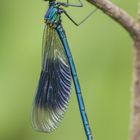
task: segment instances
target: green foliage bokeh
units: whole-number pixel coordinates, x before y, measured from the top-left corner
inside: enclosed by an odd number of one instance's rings
[[[39,133],[31,129],[31,117],[32,102],[37,83],[39,76],[41,64],[41,47],[43,27],[44,26],[43,19],[44,14],[47,8],[47,2],[29,0],[14,0],[8,1],[0,0],[0,140],[79,140],[86,140],[77,104],[74,87],[72,91],[72,97],[68,109],[62,122],[57,130],[50,134]],[[131,49],[132,43],[130,38],[126,31],[111,19],[99,10],[95,14],[79,27],[75,27],[64,15],[62,17],[64,26],[77,70],[85,102],[86,108],[90,123],[92,129],[96,140],[127,140],[129,135],[130,105],[130,101],[131,93],[130,88],[132,76],[131,61]],[[94,7],[84,1],[85,7],[83,8],[68,8],[67,10],[76,21],[79,21],[87,15]],[[126,10],[130,15],[136,17],[137,1],[135,0],[131,1],[127,1],[114,0],[115,3]],[[73,0],[72,2],[78,2]]]

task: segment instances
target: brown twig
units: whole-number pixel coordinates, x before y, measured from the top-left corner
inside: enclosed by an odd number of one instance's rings
[[[140,2],[139,0],[138,16],[138,20],[136,21],[126,12],[122,9],[108,0],[86,0],[89,2],[100,9],[101,10],[107,15],[109,16],[117,22],[124,28],[126,29],[126,30],[130,35],[134,43],[133,48],[133,72],[132,91],[132,96],[131,100],[132,104],[131,105],[131,121],[130,140],[140,140]]]

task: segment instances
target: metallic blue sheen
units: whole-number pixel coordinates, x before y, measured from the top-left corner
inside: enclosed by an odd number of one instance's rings
[[[89,126],[88,119],[86,115],[84,103],[82,98],[80,86],[77,75],[74,63],[72,57],[69,47],[65,33],[62,26],[60,25],[59,25],[56,30],[57,30],[57,31],[59,35],[63,45],[66,52],[66,56],[67,54],[68,61],[70,65],[72,76],[76,92],[78,102],[79,106],[79,108],[82,119],[85,131],[87,138],[87,140],[93,140],[93,138],[91,130]]]
[[[51,10],[54,8],[51,6],[46,13],[44,17],[46,19],[51,12]]]
[[[77,95],[79,99],[79,103],[81,108],[79,109],[84,110],[84,106],[83,101],[81,94],[77,94]]]
[[[45,55],[43,64],[50,69],[50,65],[52,67],[49,73],[47,71],[43,71],[39,83],[39,87],[37,91],[39,98],[37,95],[37,108],[40,104],[40,99],[45,99],[41,102],[44,110],[45,107],[49,110],[48,113],[50,113],[53,121],[51,121],[53,124],[49,123],[48,126],[50,129],[50,131],[54,130],[57,125],[55,125],[56,122],[60,122],[59,121],[61,117],[61,113],[63,117],[63,112],[65,112],[66,107],[69,99],[67,95],[69,96],[71,82],[70,84],[70,75],[72,76],[75,88],[78,103],[81,116],[86,136],[87,136],[87,140],[93,140],[92,132],[91,131],[86,113],[84,103],[80,86],[74,63],[69,47],[65,33],[61,23],[61,14],[64,13],[66,14],[64,10],[60,7],[60,3],[55,3],[55,1],[54,0],[50,0],[49,3],[49,8],[44,17],[46,25],[50,31],[45,34],[48,35],[47,41],[50,42],[54,35],[57,39],[58,44],[53,44],[53,46],[51,42],[49,46],[46,42],[45,42],[48,46],[48,48],[52,49],[51,47],[53,47],[62,46],[64,51],[66,55],[66,60],[64,59],[65,62],[68,62],[68,65],[59,65],[62,68],[58,67],[58,66],[59,62],[60,64],[62,63],[61,58],[57,59],[60,61],[56,61],[55,66],[56,64],[56,69],[53,68],[54,66],[54,60],[52,55],[50,55],[51,61],[49,59],[45,61],[49,49],[47,51],[46,47],[44,53],[46,53]],[[47,95],[45,87],[49,82],[52,82],[52,86],[50,87],[48,93],[49,91],[50,95],[47,102],[46,100],[48,99],[44,96],[43,91]],[[53,72],[53,78],[50,78],[53,80],[46,79],[46,75],[50,73],[52,75]],[[60,77],[58,73],[64,71],[62,70],[66,71]],[[65,82],[60,82],[55,78],[57,78],[61,79],[59,80]],[[60,93],[56,91],[60,88],[61,88]],[[51,122],[49,116],[47,122]],[[44,126],[45,128],[46,126],[46,122],[43,122]],[[45,118],[44,113],[41,117],[43,116],[45,121]],[[48,109],[48,108],[51,103],[51,107]],[[55,95],[53,98],[50,96]],[[42,128],[41,124],[39,129]],[[59,97],[59,94],[63,96]],[[46,111],[45,109],[43,113],[48,111]],[[43,118],[39,118],[40,121]],[[58,47],[57,49],[62,49]],[[35,120],[36,122],[36,118],[35,116]],[[56,34],[57,31],[57,36]],[[69,70],[70,67],[70,72]],[[56,70],[58,69],[59,71]],[[59,83],[57,84],[58,81]],[[56,113],[55,115],[53,114]]]

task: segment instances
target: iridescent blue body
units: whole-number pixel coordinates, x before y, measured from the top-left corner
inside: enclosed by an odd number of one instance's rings
[[[70,99],[71,79],[73,79],[74,84],[77,98],[80,112],[87,140],[93,140],[92,132],[91,131],[86,113],[84,104],[78,79],[74,63],[72,57],[64,30],[61,23],[61,14],[65,12],[60,6],[61,6],[61,4],[54,1],[50,1],[52,2],[49,2],[49,6],[48,10],[45,15],[45,26],[43,40],[43,45],[42,64],[42,68],[40,78],[37,89],[33,107],[33,111],[32,115],[33,125],[34,128],[40,131],[49,132],[51,132],[56,128],[63,117],[65,111],[66,111],[68,103]]]

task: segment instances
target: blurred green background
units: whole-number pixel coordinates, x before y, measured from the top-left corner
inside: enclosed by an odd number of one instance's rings
[[[0,0],[0,140],[73,140],[86,140],[78,108],[74,88],[72,91],[72,98],[64,118],[58,129],[51,134],[40,133],[32,130],[30,117],[32,106],[32,102],[37,83],[39,77],[41,62],[41,46],[43,27],[44,26],[43,19],[44,14],[47,8],[48,3],[40,0],[10,0]],[[132,43],[129,36],[124,29],[123,29],[115,22],[100,11],[98,11],[91,17],[85,23],[78,27],[75,27],[63,14],[63,23],[68,39],[71,50],[73,55],[82,89],[87,112],[92,129],[96,140],[127,140],[129,136],[130,104],[130,99],[131,72],[132,74],[131,65],[131,50]],[[94,7],[83,1],[86,7],[82,8],[69,8],[67,9],[71,16],[77,21],[79,21],[87,15]],[[114,0],[115,3],[127,11],[131,16],[136,17],[137,10],[137,0],[129,1]],[[77,0],[71,1],[77,3]]]

